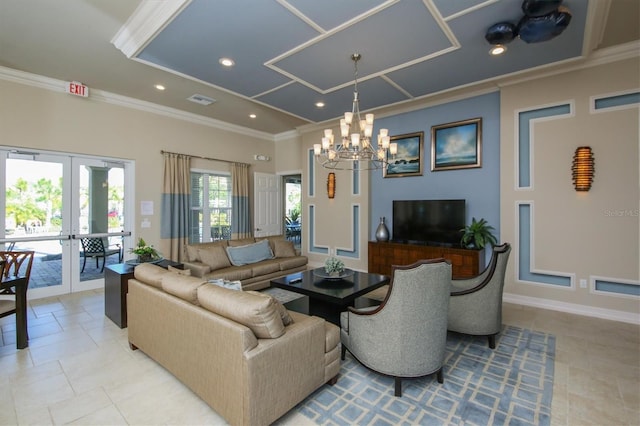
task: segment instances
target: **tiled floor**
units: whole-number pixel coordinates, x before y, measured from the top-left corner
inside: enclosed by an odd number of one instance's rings
[[[172,376],[140,352],[128,350],[127,329],[121,330],[104,316],[104,300],[102,291],[91,291],[65,296],[31,301],[29,329],[30,347],[19,351],[15,349],[15,328],[13,316],[2,319],[2,345],[0,349],[0,381],[5,385],[0,388],[0,424],[199,424],[225,424],[224,420]],[[633,325],[513,305],[504,305],[504,323],[554,333],[557,339],[552,425],[640,425],[640,327]],[[278,423],[293,425],[309,424],[302,416],[288,415]]]

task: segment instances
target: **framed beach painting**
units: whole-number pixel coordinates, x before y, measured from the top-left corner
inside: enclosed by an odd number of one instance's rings
[[[431,170],[434,171],[473,168],[481,167],[482,127],[482,118],[476,118],[467,120],[433,126],[431,130]]]
[[[390,144],[397,143],[397,154],[391,155],[388,151],[386,159],[387,163],[383,170],[383,175],[385,178],[394,177],[419,176],[423,174],[423,160],[424,132],[417,132],[390,137]]]

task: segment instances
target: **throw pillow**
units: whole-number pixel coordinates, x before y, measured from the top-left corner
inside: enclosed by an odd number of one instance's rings
[[[255,294],[264,297],[271,298],[275,304],[278,312],[282,320],[284,327],[294,322],[289,314],[288,310],[285,308],[281,302],[271,295],[257,291],[252,290],[247,292],[248,293]]]
[[[274,254],[276,258],[293,257],[297,255],[294,245],[292,241],[282,240],[273,241],[274,247]]]
[[[241,282],[236,280],[237,281],[230,281],[221,278],[217,279],[212,279],[208,281],[208,283],[233,290],[238,290],[242,291],[242,289]]]
[[[189,276],[191,276],[191,270],[189,269],[181,269],[168,265],[168,271],[182,275]]]
[[[220,246],[214,246],[206,249],[199,249],[198,252],[200,258],[203,263],[209,266],[211,270],[215,270],[224,268],[232,266],[227,255],[224,247]]]
[[[199,303],[207,310],[244,325],[250,329],[257,338],[277,338],[285,333],[285,328],[273,300],[261,297],[242,291],[235,291],[213,285],[206,285],[198,288],[197,292]]]
[[[235,266],[239,266],[258,262],[263,260],[270,259],[274,257],[267,240],[263,240],[256,243],[234,247],[227,247],[226,249],[229,261]]]

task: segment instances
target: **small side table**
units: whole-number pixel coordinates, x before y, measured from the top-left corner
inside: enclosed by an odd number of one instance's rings
[[[105,266],[104,278],[105,280],[105,315],[121,328],[127,328],[127,309],[126,296],[128,292],[128,280],[134,277],[134,266],[126,263]],[[156,265],[166,268],[170,266],[182,269],[184,264],[165,259]]]

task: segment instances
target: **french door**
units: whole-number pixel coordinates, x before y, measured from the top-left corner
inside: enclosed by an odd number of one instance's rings
[[[0,201],[0,215],[6,226],[0,230],[0,249],[9,250],[35,250],[35,255],[29,286],[29,298],[38,298],[97,288],[104,286],[103,272],[104,264],[121,263],[123,254],[131,247],[129,224],[133,206],[128,188],[132,187],[133,163],[125,161],[41,152],[28,152],[16,149],[0,148],[0,183],[4,189]],[[99,258],[84,247],[89,239],[100,240],[109,256]]]

